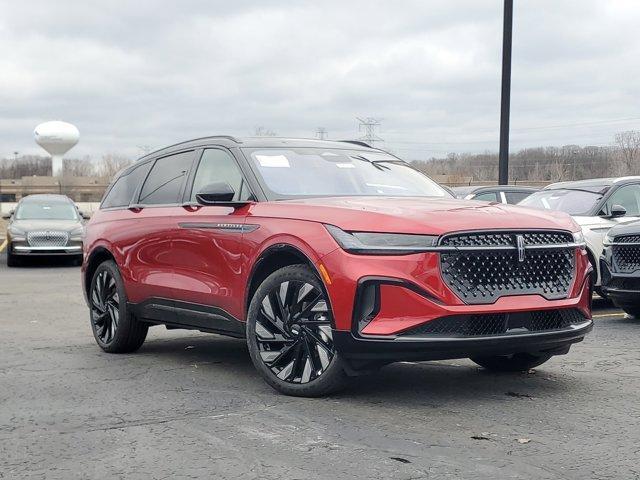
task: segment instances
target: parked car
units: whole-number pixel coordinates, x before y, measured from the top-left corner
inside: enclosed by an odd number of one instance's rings
[[[544,210],[557,210],[570,214],[581,227],[584,235],[590,260],[594,268],[594,284],[597,292],[604,296],[605,294],[600,287],[601,283],[601,274],[598,260],[603,248],[603,238],[610,228],[621,223],[628,223],[640,219],[640,177],[605,178],[555,183],[521,201],[518,205]]]
[[[456,197],[461,199],[486,201],[507,204],[516,204],[533,193],[540,190],[534,187],[507,185],[496,185],[494,186],[469,186],[453,187],[452,189]]]
[[[175,145],[145,156],[118,175],[87,226],[82,279],[95,341],[106,352],[131,352],[143,345],[149,325],[161,324],[245,338],[254,366],[270,386],[288,395],[315,396],[331,393],[346,383],[349,377],[395,361],[461,358],[468,357],[489,370],[518,371],[538,366],[554,355],[564,354],[591,329],[589,265],[580,228],[568,215],[483,202],[461,203],[407,163],[383,151],[353,143],[273,138],[208,137]]]
[[[634,222],[629,224],[615,226],[609,230],[604,239],[604,249],[600,261],[600,269],[602,276],[602,288],[606,295],[620,308],[630,315],[640,317],[640,222]]]
[[[48,195],[29,195],[20,200],[14,210],[2,217],[9,220],[7,228],[7,252],[6,257],[7,265],[11,267],[17,266],[24,257],[46,256],[71,256],[79,265],[82,258],[82,246],[84,229],[83,222],[83,215],[78,210],[72,200],[63,195],[46,194]]]

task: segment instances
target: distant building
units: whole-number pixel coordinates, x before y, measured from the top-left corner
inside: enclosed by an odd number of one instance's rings
[[[19,201],[22,197],[32,194],[50,193],[63,194],[68,196],[76,202],[99,202],[104,192],[109,184],[109,178],[101,177],[56,177],[34,176],[24,176],[20,179],[0,179],[0,202],[12,202]]]

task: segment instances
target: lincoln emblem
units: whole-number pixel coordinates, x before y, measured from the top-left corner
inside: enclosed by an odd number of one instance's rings
[[[519,262],[524,262],[525,258],[525,249],[524,238],[522,235],[518,235],[517,234],[516,239],[518,254],[518,258]]]

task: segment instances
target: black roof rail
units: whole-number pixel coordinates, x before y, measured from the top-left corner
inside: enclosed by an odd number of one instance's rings
[[[242,141],[236,137],[228,135],[215,135],[211,136],[207,136],[189,140],[170,145],[156,150],[148,153],[141,157],[136,160],[136,162],[153,155],[157,153],[168,149],[174,147],[184,144],[195,142],[202,140],[218,138],[222,139],[226,139],[238,144],[242,143]]]
[[[375,148],[363,141],[357,140],[339,140],[340,142],[353,144],[370,148]]]

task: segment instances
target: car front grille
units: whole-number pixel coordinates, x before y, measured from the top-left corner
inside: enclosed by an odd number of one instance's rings
[[[573,242],[573,235],[568,232],[546,231],[514,231],[512,232],[473,232],[448,235],[442,238],[439,245],[445,248],[441,256],[441,270],[444,281],[458,297],[468,304],[486,304],[493,303],[502,296],[538,294],[550,300],[566,298],[574,276],[576,246]]]
[[[415,328],[403,332],[400,336],[420,336],[433,335],[465,337],[500,335],[548,331],[568,328],[569,326],[581,323],[588,319],[577,309],[561,309],[559,310],[545,310],[511,313],[482,314],[460,315],[443,317],[432,320]]]
[[[632,273],[640,269],[640,235],[628,235],[624,236],[619,236],[615,237],[612,251],[613,261],[618,272],[623,273]]]
[[[63,247],[67,245],[69,238],[68,232],[58,231],[32,231],[27,234],[27,239],[29,246],[36,247]]]

